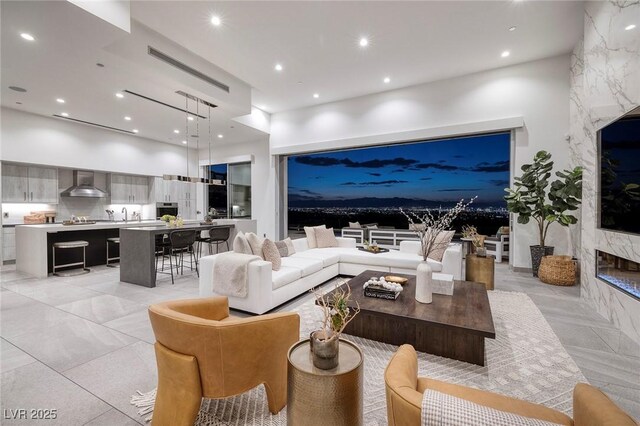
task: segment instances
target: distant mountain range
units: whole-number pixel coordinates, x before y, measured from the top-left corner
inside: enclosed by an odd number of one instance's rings
[[[357,208],[376,207],[380,208],[403,207],[427,207],[431,208],[444,207],[451,207],[457,203],[457,201],[443,201],[405,198],[399,197],[387,198],[367,197],[347,199],[326,199],[316,198],[304,195],[290,194],[288,201],[289,207],[306,208],[326,208],[337,207],[346,208],[350,207]],[[492,207],[506,207],[505,201],[489,201],[483,202],[476,200],[472,206],[481,208]]]

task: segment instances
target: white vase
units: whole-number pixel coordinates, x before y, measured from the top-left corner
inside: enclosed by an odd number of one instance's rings
[[[432,270],[427,262],[420,262],[417,268],[416,275],[416,288],[415,297],[418,302],[427,304],[432,302]]]

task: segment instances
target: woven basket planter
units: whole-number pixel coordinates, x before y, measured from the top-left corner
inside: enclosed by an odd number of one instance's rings
[[[538,274],[541,281],[548,284],[560,286],[571,286],[575,284],[576,278],[576,272],[577,268],[576,263],[571,256],[559,255],[553,255],[551,256],[545,256],[542,258]]]

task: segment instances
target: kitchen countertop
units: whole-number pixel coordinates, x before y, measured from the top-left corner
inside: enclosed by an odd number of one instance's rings
[[[95,224],[79,225],[63,225],[62,223],[46,224],[16,225],[19,227],[24,228],[43,230],[48,233],[83,230],[94,230],[120,228],[136,227],[157,226],[161,225],[166,226],[164,222],[157,220],[144,220],[142,221],[132,221],[96,222]],[[191,221],[185,221],[185,224],[195,224],[200,222],[196,220]]]

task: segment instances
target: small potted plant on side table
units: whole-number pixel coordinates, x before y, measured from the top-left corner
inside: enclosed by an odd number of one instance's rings
[[[326,295],[321,294],[318,290],[311,289],[315,296],[317,305],[322,309],[323,316],[320,329],[315,331],[310,334],[310,345],[313,359],[313,363],[315,367],[325,370],[333,369],[338,366],[339,343],[341,334],[347,325],[360,311],[357,301],[355,309],[348,306],[351,295],[351,289],[347,282],[343,285],[338,284],[336,290]]]

